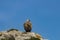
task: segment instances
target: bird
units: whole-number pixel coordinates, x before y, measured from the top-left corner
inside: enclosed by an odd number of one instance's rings
[[[27,19],[25,23],[23,24],[24,26],[25,31],[27,32],[31,32],[32,28],[32,24],[30,20],[31,19]]]

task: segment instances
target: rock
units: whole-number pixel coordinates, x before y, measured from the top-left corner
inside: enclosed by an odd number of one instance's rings
[[[18,31],[14,29],[15,30],[3,31],[5,32],[0,32],[0,40],[42,40],[42,38],[39,34],[32,32],[24,32]]]
[[[9,29],[11,30],[7,30],[7,32],[14,31],[14,30],[17,31],[19,30],[16,29]]]

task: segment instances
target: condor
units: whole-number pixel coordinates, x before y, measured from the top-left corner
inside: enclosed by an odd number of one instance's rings
[[[24,28],[26,32],[31,32],[32,28],[32,25],[29,19],[27,19],[27,20],[24,24]]]

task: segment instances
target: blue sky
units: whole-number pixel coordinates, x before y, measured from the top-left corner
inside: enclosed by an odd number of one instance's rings
[[[60,0],[0,0],[0,31],[3,31],[13,28],[23,31],[24,31],[23,27],[23,23],[27,20],[25,19],[30,19],[32,23],[32,27],[33,25],[32,29],[33,28],[32,31],[33,32],[38,33],[42,35],[42,37],[46,38],[50,40],[60,40],[60,30],[59,32],[60,28]]]

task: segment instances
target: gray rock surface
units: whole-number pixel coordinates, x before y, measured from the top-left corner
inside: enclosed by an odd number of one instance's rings
[[[42,40],[42,38],[39,34],[32,32],[23,32],[15,30],[8,30],[10,31],[6,31],[0,32],[0,40]]]

